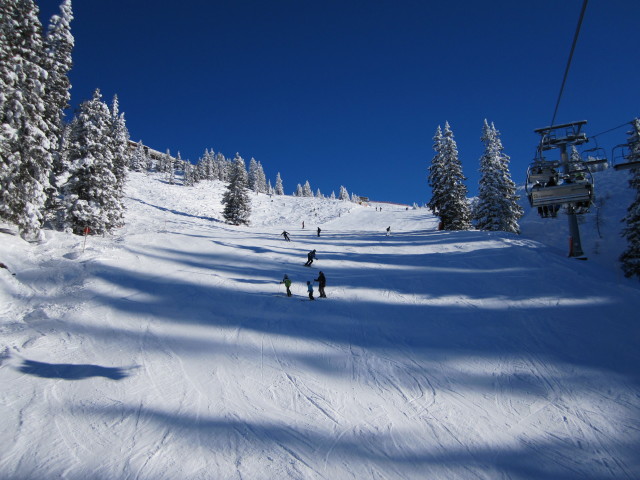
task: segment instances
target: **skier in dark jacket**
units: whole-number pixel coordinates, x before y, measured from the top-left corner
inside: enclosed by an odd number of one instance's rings
[[[321,230],[319,226],[317,229],[317,236],[320,237]]]
[[[320,271],[317,279],[313,280],[319,283],[319,288],[318,288],[320,296],[320,298],[327,298],[325,292],[326,280],[325,276],[322,271]]]
[[[284,237],[285,241],[290,241],[289,235],[287,231],[283,231],[281,235]]]
[[[308,253],[308,259],[306,263],[305,262],[305,266],[311,266],[311,265],[316,257],[316,250],[314,249]]]

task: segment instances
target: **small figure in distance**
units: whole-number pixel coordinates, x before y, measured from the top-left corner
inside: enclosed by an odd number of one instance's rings
[[[284,284],[286,288],[287,296],[290,297],[292,296],[292,293],[290,289],[292,283],[287,274],[285,274],[283,280],[279,283],[281,284],[285,283]]]
[[[287,231],[283,231],[281,235],[283,236],[285,241],[290,241],[289,235]]]
[[[317,229],[317,236],[320,237],[321,229],[319,226]]]
[[[386,230],[386,236],[389,236],[390,234],[390,226],[388,226]]]
[[[314,249],[308,253],[308,259],[306,263],[303,265],[310,267],[313,262],[313,261],[316,257],[316,250]]]

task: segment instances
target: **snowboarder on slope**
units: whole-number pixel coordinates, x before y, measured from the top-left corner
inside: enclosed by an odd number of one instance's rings
[[[317,279],[313,280],[319,283],[319,289],[320,298],[327,298],[325,292],[326,280],[325,276],[322,271],[320,271]]]
[[[313,293],[314,292],[312,283],[309,281],[307,281],[307,288],[310,300],[315,300]]]
[[[284,283],[286,288],[288,298],[289,297],[293,296],[292,295],[290,288],[291,284],[292,283],[287,274],[285,274],[283,280],[279,283],[282,284]]]
[[[310,267],[313,262],[313,261],[316,257],[316,250],[314,249],[308,253],[308,259],[306,263],[303,265]]]
[[[281,235],[283,236],[285,241],[290,241],[289,235],[287,231],[283,231]]]

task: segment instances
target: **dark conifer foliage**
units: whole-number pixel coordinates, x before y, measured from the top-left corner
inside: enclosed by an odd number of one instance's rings
[[[450,230],[468,230],[471,226],[470,222],[471,216],[470,209],[467,199],[467,189],[463,182],[466,180],[462,172],[462,166],[458,156],[457,144],[454,139],[452,131],[447,121],[443,132],[438,126],[434,140],[434,149],[436,153],[429,168],[429,184],[432,189],[432,197],[428,204],[433,213],[441,219],[443,229]]]
[[[620,257],[623,271],[626,277],[630,277],[635,276],[640,278],[640,168],[631,169],[631,178],[628,183],[635,193],[635,198],[631,205],[628,207],[626,216],[623,220],[626,225],[623,230],[622,235],[627,239],[627,248]],[[633,123],[633,129],[628,140],[631,154],[640,156],[640,119],[635,119]]]
[[[111,139],[112,127],[112,116],[107,105],[101,99],[100,91],[96,90],[92,99],[81,104],[78,112],[71,125],[69,138],[68,157],[70,164],[69,178],[63,188],[65,211],[65,227],[77,234],[82,234],[87,227],[95,234],[106,233],[115,226],[113,212],[119,212],[121,199],[117,197],[119,190],[117,177],[114,171],[114,158]]]
[[[225,207],[223,213],[223,215],[227,222],[234,225],[249,224],[249,220],[251,209],[250,200],[247,191],[248,187],[247,172],[244,160],[237,153],[231,165],[232,166],[229,183],[226,191],[223,196],[222,203]]]
[[[512,181],[509,169],[509,158],[504,152],[499,133],[493,124],[489,125],[485,119],[481,139],[485,145],[485,149],[480,161],[480,173],[478,200],[473,214],[477,229],[492,231],[503,231],[515,233],[519,233],[518,219],[523,215],[523,209],[519,206],[516,191],[516,184]]]
[[[32,0],[3,0],[0,4],[0,216],[18,226],[21,236],[26,239],[38,239],[41,234],[40,230],[44,220],[44,208],[52,166],[51,122],[47,118],[46,90],[47,76],[42,26],[38,18],[38,9]]]

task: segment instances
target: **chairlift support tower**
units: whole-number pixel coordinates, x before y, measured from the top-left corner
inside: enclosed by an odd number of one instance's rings
[[[567,145],[579,145],[587,142],[588,139],[585,133],[581,131],[583,126],[588,122],[585,120],[546,127],[533,130],[541,136],[539,148],[541,155],[543,151],[559,148],[561,153],[560,165],[567,176],[570,172],[570,166],[569,157],[567,150]],[[585,259],[581,243],[579,227],[576,212],[576,208],[573,204],[569,204],[567,208],[567,214],[569,226],[571,247],[569,254],[570,257]]]

